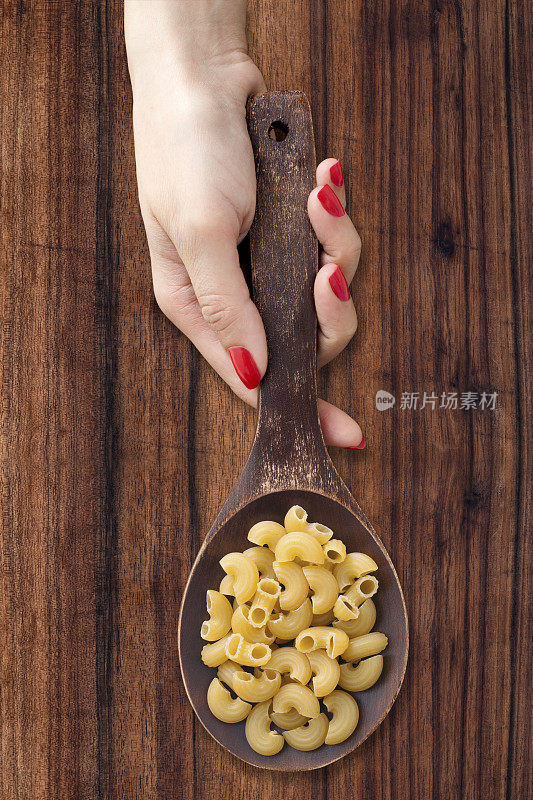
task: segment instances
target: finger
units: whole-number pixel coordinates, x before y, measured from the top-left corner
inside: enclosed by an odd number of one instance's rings
[[[151,257],[155,296],[162,311],[191,341],[207,361],[238,396],[252,406],[257,407],[258,389],[247,389],[236,374],[229,355],[217,335],[204,319],[188,274],[182,262],[164,231],[157,225],[148,236]],[[360,426],[344,412],[319,398],[318,404],[320,419],[325,440],[328,445],[362,450],[365,445]]]
[[[360,426],[348,415],[340,409],[321,399],[319,399],[318,405],[321,425],[325,440],[327,445],[353,449],[364,449],[366,445]]]
[[[267,367],[267,350],[266,337],[262,321],[256,307],[251,300],[246,282],[240,266],[236,243],[238,232],[233,232],[216,225],[206,225],[197,231],[193,245],[189,244],[183,259],[204,319],[229,355],[237,374],[247,389],[252,389],[257,386]]]
[[[310,194],[308,200],[308,213],[316,235],[323,249],[321,256],[321,265],[332,262],[340,266],[348,282],[352,280],[359,262],[361,243],[359,236],[350,218],[345,212],[341,203],[329,185],[317,186]]]
[[[230,354],[222,344],[217,334],[204,318],[193,287],[184,265],[177,259],[165,262],[159,257],[152,259],[154,292],[158,304],[163,312],[177,328],[182,331],[214,369],[240,398],[254,407],[257,402],[257,390],[247,388],[238,375],[233,365]]]
[[[159,306],[168,318],[187,336],[202,355],[229,386],[242,400],[255,407],[257,406],[258,389],[248,390],[236,374],[229,356],[216,334],[210,327],[203,317],[193,289],[184,266],[176,262],[171,270],[168,262],[164,267],[158,262],[154,260],[154,289]],[[323,400],[318,400],[321,425],[327,445],[357,449],[362,449],[364,445],[360,426],[344,412]]]
[[[342,167],[340,160],[332,158],[329,158],[322,161],[318,166],[316,172],[316,181],[318,186],[329,184],[344,208],[346,208],[346,197]]]
[[[357,326],[357,318],[355,309],[344,274],[338,265],[329,263],[320,269],[315,280],[314,291],[316,310],[319,324],[318,345],[318,366],[320,367],[332,360],[344,349],[355,333]]]

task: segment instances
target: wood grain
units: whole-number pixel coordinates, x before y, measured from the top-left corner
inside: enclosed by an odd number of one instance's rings
[[[2,800],[255,798],[273,796],[327,798],[342,794],[367,800],[527,798],[531,788],[530,720],[531,654],[530,581],[531,421],[531,135],[532,17],[517,0],[397,0],[311,0],[307,3],[250,2],[250,47],[271,89],[303,89],[311,99],[318,158],[339,155],[347,178],[348,204],[363,241],[363,257],[353,288],[360,324],[354,344],[320,375],[321,393],[359,419],[369,446],[364,453],[332,453],[336,465],[356,499],[364,506],[395,563],[405,592],[411,627],[410,661],[404,686],[388,719],[352,756],[322,771],[294,776],[257,771],[226,755],[194,720],[179,677],[176,622],[182,588],[199,546],[244,464],[254,433],[254,412],[241,406],[157,309],[151,295],[148,255],[136,200],[130,94],[122,37],[121,2],[4,1],[0,23],[1,77],[2,449],[0,783]],[[401,392],[498,391],[497,411],[400,410]],[[373,404],[376,389],[386,389],[399,398],[393,411],[379,413]]]

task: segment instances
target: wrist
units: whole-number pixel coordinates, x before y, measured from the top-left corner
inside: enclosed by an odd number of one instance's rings
[[[263,83],[259,72],[247,54],[245,26],[246,0],[171,0],[150,0],[150,14],[146,13],[146,0],[125,0],[125,34],[129,67],[134,96],[141,94],[146,90],[151,93],[155,84],[163,82],[174,87],[183,87],[187,93],[201,90],[205,87],[220,89],[221,85],[246,95],[263,89]]]

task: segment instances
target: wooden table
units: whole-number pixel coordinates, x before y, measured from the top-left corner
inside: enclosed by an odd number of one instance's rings
[[[349,205],[363,241],[363,259],[353,286],[360,323],[355,342],[320,376],[322,394],[350,411],[362,424],[368,450],[332,454],[338,469],[370,515],[397,567],[410,612],[411,648],[405,683],[389,718],[354,755],[323,771],[295,776],[256,771],[226,754],[195,721],[180,681],[177,646],[177,618],[182,587],[200,543],[244,463],[254,430],[254,413],[231,395],[184,338],[160,313],[152,298],[147,248],[137,204],[131,122],[131,98],[124,52],[120,1],[4,2],[1,25],[2,480],[1,597],[1,800],[163,799],[249,800],[351,797],[365,800],[526,799],[532,772],[528,756],[531,671],[527,532],[531,481],[531,360],[527,270],[531,251],[531,16],[518,0],[251,2],[250,46],[271,88],[301,88],[309,94],[314,114],[318,156],[340,155],[347,176]],[[478,409],[439,408],[442,393],[478,393]],[[393,410],[378,412],[373,397],[382,388],[397,397]],[[401,408],[403,393],[420,393],[418,409]],[[495,410],[479,408],[481,393],[497,393]],[[423,392],[437,394],[436,408],[421,408]]]

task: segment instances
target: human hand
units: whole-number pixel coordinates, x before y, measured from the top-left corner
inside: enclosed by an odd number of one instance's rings
[[[235,38],[235,30],[219,20],[212,30],[199,22],[193,48],[184,52],[167,33],[178,5],[159,2],[160,19],[152,16],[140,28],[135,0],[127,0],[126,35],[134,99],[134,128],[140,203],[150,251],[155,295],[160,308],[190,340],[239,397],[255,406],[257,402],[257,385],[267,366],[267,343],[261,319],[251,299],[239,263],[237,245],[248,231],[254,216],[256,187],[253,155],[246,124],[246,99],[265,88],[261,75],[245,52],[245,43]],[[345,194],[339,161],[328,159],[317,167],[317,187],[310,194],[308,205],[309,217],[322,248],[321,265],[315,284],[315,301],[319,325],[318,364],[324,365],[344,348],[356,330],[356,314],[348,289],[359,259],[360,240],[351,221],[344,211]],[[359,425],[341,410],[320,399],[319,412],[327,444],[360,449],[365,445]]]

